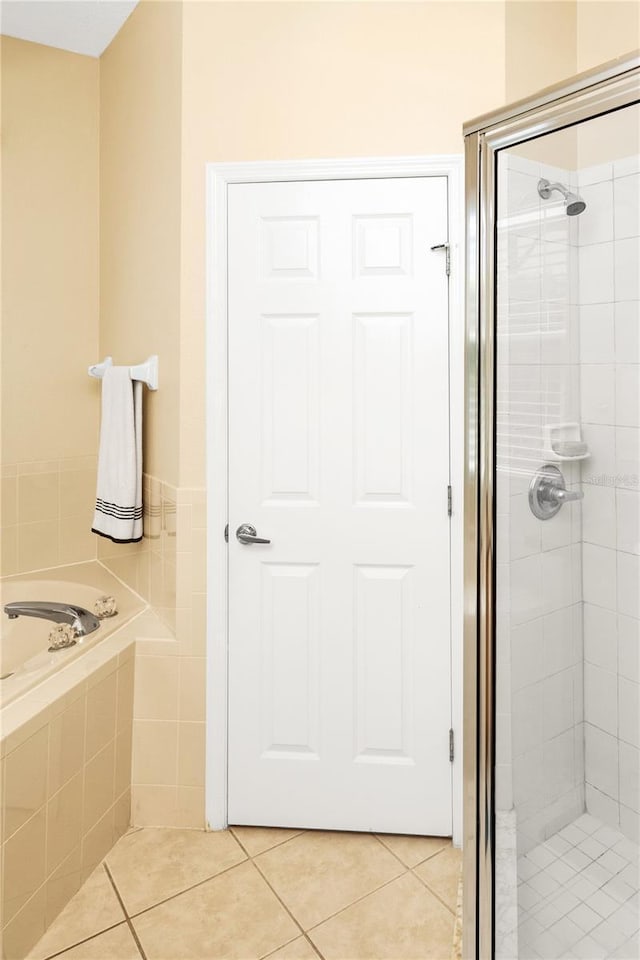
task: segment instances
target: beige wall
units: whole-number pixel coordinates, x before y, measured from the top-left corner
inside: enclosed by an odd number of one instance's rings
[[[513,102],[535,94],[539,90],[569,77],[576,72],[577,42],[576,27],[577,9],[575,0],[556,0],[552,3],[533,0],[507,0],[505,14],[506,52],[505,61],[505,88],[506,102]]]
[[[98,392],[87,376],[87,365],[95,361],[98,345],[98,122],[99,72],[97,60],[2,36],[2,338],[3,342],[2,463],[51,460],[97,453]]]
[[[159,355],[159,392],[145,391],[145,471],[173,484],[178,479],[180,278],[181,81],[182,59],[182,5],[177,2],[145,2],[140,3],[100,60],[100,259],[101,281],[100,324],[100,354],[112,354],[116,363],[138,363],[154,352]]]
[[[2,164],[2,394],[0,536],[2,551],[0,572],[6,574],[96,557],[95,538],[89,531],[95,487],[95,458],[97,451],[99,385],[87,377],[87,367],[98,355],[98,277],[99,69],[97,60],[14,39],[1,37]]]
[[[577,71],[582,72],[629,53],[636,51],[640,48],[640,2],[636,0],[577,0]]]
[[[462,121],[504,103],[504,2],[346,3],[190,3],[184,6],[182,245],[181,422],[180,483],[195,486],[204,484],[205,162],[344,156],[462,153]]]

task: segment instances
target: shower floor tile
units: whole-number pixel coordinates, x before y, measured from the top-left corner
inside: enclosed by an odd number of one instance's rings
[[[412,960],[419,956],[434,960],[452,960],[461,856],[448,839],[240,827],[215,834],[194,831],[144,828],[130,831],[118,843],[29,954],[28,960],[85,960],[233,960],[279,960],[344,960]]]
[[[518,948],[519,960],[637,960],[640,954],[640,856],[638,846],[591,815],[585,814],[518,860],[518,901],[519,907]]]

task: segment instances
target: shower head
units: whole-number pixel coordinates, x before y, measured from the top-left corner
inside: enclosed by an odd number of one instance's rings
[[[551,182],[546,179],[540,179],[538,183],[538,192],[540,197],[544,199],[549,199],[553,190],[560,192],[564,198],[565,210],[568,216],[575,216],[581,214],[586,208],[586,203],[579,195],[572,192],[563,184],[559,182]]]

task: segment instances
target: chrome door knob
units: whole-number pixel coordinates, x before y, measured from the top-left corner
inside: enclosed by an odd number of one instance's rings
[[[253,525],[245,523],[239,526],[236,531],[236,537],[239,542],[244,545],[257,544],[268,544],[272,542],[269,539],[261,538],[256,535],[257,531]]]

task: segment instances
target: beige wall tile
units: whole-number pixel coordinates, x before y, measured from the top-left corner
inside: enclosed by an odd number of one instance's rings
[[[178,784],[184,786],[204,786],[205,778],[205,724],[194,722],[181,722],[178,726]]]
[[[206,658],[202,657],[180,657],[180,684],[179,707],[179,720],[204,721],[205,713]]]
[[[84,835],[91,831],[100,819],[110,807],[114,800],[115,745],[112,740],[107,746],[86,763],[84,774],[84,797],[82,831]],[[83,853],[83,870],[85,865]]]
[[[37,810],[45,803],[47,796],[47,774],[48,728],[44,727],[7,755],[3,762],[2,809],[4,817],[3,840],[5,840],[34,815]]]
[[[87,759],[95,755],[108,741],[113,739],[116,727],[117,681],[117,672],[114,668],[111,673],[87,692],[86,715],[85,758]]]
[[[129,725],[123,728],[117,735],[115,741],[115,781],[114,794],[115,798],[119,798],[131,786],[132,764],[132,734],[133,726],[131,722]]]
[[[20,476],[18,480],[18,523],[25,523],[56,519],[58,514],[59,479],[56,464],[56,473],[42,473]]]
[[[138,586],[138,573],[139,561],[137,557],[133,556],[114,557],[108,556],[101,556],[102,541],[104,538],[98,537],[98,556],[106,568],[111,571],[128,586],[136,592],[140,592]]]
[[[65,784],[49,801],[47,807],[47,837],[46,844],[47,850],[46,863],[47,875],[51,874],[72,852],[80,844],[82,836],[83,786],[83,776],[81,771]]]
[[[191,552],[181,553],[177,554],[176,569],[176,602],[178,606],[186,606],[190,601],[190,597],[194,590],[193,583],[192,558]]]
[[[191,552],[192,546],[191,538],[192,524],[192,508],[191,504],[178,504],[176,507],[176,551],[181,553],[186,552]]]
[[[86,514],[79,517],[71,517],[61,518],[59,524],[60,548],[59,563],[73,563],[95,559],[97,555],[96,535],[91,532],[92,515]]]
[[[130,724],[133,714],[133,703],[136,662],[135,656],[126,660],[118,667],[117,676],[117,706],[116,729],[118,732]]]
[[[17,476],[23,476],[41,473],[56,473],[59,469],[59,460],[55,459],[49,460],[33,460],[25,459],[17,463]]]
[[[111,806],[107,812],[85,836],[82,843],[82,882],[91,874],[113,846],[115,839],[115,833],[114,818],[115,806]]]
[[[63,458],[59,460],[59,471],[61,474],[67,472],[77,472],[92,471],[95,479],[97,466],[97,454],[83,456]]]
[[[135,784],[132,787],[132,823],[138,826],[174,826],[177,822],[177,809],[178,795],[176,786]]]
[[[163,608],[164,604],[163,564],[160,555],[155,553],[151,552],[149,559],[149,598],[152,605],[157,608]]]
[[[196,593],[206,593],[206,530],[195,527],[192,532],[192,590]]]
[[[59,514],[61,518],[74,517],[82,517],[86,520],[91,521],[95,504],[97,474],[95,465],[87,470],[69,470],[60,472],[59,503]]]
[[[161,657],[147,656],[139,660],[135,676],[134,715],[135,719],[175,720],[177,716],[178,702],[179,673],[174,657]]]
[[[22,572],[54,566],[58,563],[59,555],[58,530],[58,523],[56,519],[30,523],[18,524],[17,560],[18,570]]]
[[[206,593],[194,593],[192,596],[192,634],[191,643],[192,655],[206,656],[206,634],[207,626]]]
[[[16,573],[18,569],[17,534],[18,526],[2,527],[0,530],[0,576],[8,576]]]
[[[180,654],[189,656],[193,655],[192,646],[192,630],[193,616],[191,606],[183,608],[179,607],[176,610],[176,636],[180,645]]]
[[[81,884],[81,848],[79,844],[72,852],[47,879],[46,886],[46,925],[50,925],[79,889]]]
[[[23,907],[29,898],[33,896],[45,880],[46,830],[46,809],[42,808],[6,841],[3,848],[3,915],[5,924]]]
[[[175,563],[168,559],[163,559],[163,570],[162,591],[163,603],[160,605],[170,610],[175,610],[176,604],[176,579],[177,575]]]
[[[205,829],[205,792],[203,787],[177,786],[177,801],[176,826],[189,829]]]
[[[85,698],[84,693],[63,710],[63,712],[52,720],[50,725],[48,766],[49,772],[49,795],[52,796],[65,783],[81,769],[84,757],[85,711]]]
[[[116,841],[127,832],[131,824],[131,789],[128,789],[117,799],[114,805],[114,839]]]
[[[2,929],[3,959],[8,960],[22,960],[33,946],[41,937],[45,931],[46,915],[46,889],[44,883],[29,900],[18,914]]]
[[[133,744],[133,766],[135,784],[175,785],[177,781],[177,736],[178,722],[138,720],[134,723]]]
[[[16,524],[18,520],[17,493],[17,477],[4,477],[0,482],[0,523],[3,527]]]
[[[197,491],[197,493],[202,493],[200,497],[195,497],[196,491],[194,491],[194,498],[192,504],[192,527],[195,529],[205,529],[207,521],[207,512],[206,491]]]

